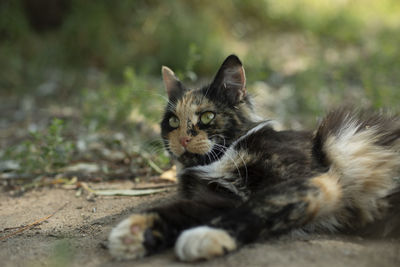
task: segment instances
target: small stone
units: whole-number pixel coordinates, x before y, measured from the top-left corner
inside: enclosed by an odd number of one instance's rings
[[[89,194],[86,198],[87,201],[91,202],[95,202],[95,199],[96,195],[91,193],[92,194]]]

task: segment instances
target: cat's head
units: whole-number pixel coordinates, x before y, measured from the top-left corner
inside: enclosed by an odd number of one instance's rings
[[[166,148],[173,158],[178,161],[186,167],[191,166],[208,164],[218,159],[224,152],[226,148],[252,124],[254,115],[251,103],[246,90],[246,81],[244,68],[237,56],[231,54],[223,63],[210,85],[197,89],[187,89],[167,66],[162,68],[163,81],[167,92],[169,101],[161,124],[161,133]]]

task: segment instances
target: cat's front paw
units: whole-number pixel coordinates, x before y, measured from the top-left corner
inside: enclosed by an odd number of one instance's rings
[[[120,260],[131,259],[135,259],[143,257],[149,253],[146,248],[146,244],[153,242],[155,236],[161,237],[161,233],[152,230],[156,220],[159,220],[159,215],[152,213],[145,213],[143,214],[135,214],[120,222],[111,232],[108,239],[108,245],[110,253],[114,258]]]
[[[220,256],[230,251],[235,250],[237,246],[235,241],[225,230],[213,228],[205,226],[202,226],[191,229],[184,231],[179,237],[175,245],[175,252],[179,259],[183,261],[193,261],[205,259],[210,259],[214,257]]]

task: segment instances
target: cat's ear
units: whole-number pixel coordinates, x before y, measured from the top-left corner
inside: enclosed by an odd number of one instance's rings
[[[179,98],[184,92],[184,88],[182,84],[171,69],[165,66],[162,66],[162,74],[164,85],[168,95],[169,100]]]
[[[234,105],[241,101],[246,94],[246,81],[245,72],[241,62],[236,55],[231,55],[227,57],[218,71],[216,76],[210,87],[218,91],[218,95],[223,96]]]

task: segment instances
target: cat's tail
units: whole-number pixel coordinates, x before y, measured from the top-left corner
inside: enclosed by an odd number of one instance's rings
[[[341,218],[342,222],[351,224],[349,220],[355,216],[360,219],[360,223],[365,223],[373,221],[380,217],[383,211],[389,203],[388,196],[399,188],[400,160],[400,117],[391,116],[381,113],[376,113],[365,111],[354,111],[346,109],[330,112],[321,123],[314,137],[313,154],[319,163],[327,167],[332,177],[336,177],[338,183],[342,191],[343,207],[335,217]]]

